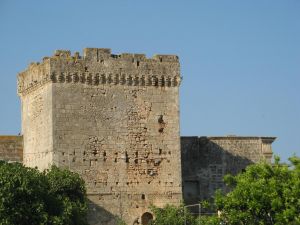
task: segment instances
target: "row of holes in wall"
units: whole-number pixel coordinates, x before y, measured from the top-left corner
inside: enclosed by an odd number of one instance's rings
[[[140,159],[141,162],[146,162],[148,164],[152,164],[150,163],[154,161],[154,165],[157,166],[158,166],[161,161],[161,159],[156,159],[160,162],[155,162],[155,159]],[[98,161],[98,159],[89,159],[89,162],[90,166],[95,166]],[[137,165],[139,162],[139,160],[138,159],[134,159],[134,163]],[[76,162],[76,158],[74,156],[72,159],[72,162]],[[118,162],[117,158],[115,158],[114,161],[116,163]],[[165,161],[168,163],[170,163],[170,160],[168,159]],[[88,161],[84,158],[83,158],[82,162],[83,160],[83,162]],[[64,163],[67,161],[64,159],[61,161]],[[103,162],[106,162],[106,159],[104,159]],[[125,162],[128,163],[129,163],[129,161]]]
[[[133,184],[138,185],[141,183],[137,181],[136,182],[132,182],[132,181],[130,182],[126,182],[126,186],[133,185]],[[95,187],[98,183],[102,183],[104,186],[107,186],[107,182],[100,182],[94,181],[94,183]],[[169,183],[169,185],[173,185],[173,184],[172,180],[171,182],[163,182],[164,183],[163,184],[167,186]],[[158,181],[157,184],[160,185],[162,184],[162,182],[161,181]],[[151,184],[152,182],[153,181],[148,181],[147,184]],[[117,187],[120,183],[118,182],[117,182],[115,183]],[[111,189],[112,191],[114,187],[111,187]],[[144,182],[143,183],[144,185]]]
[[[144,200],[146,199],[146,195],[145,194],[141,194],[141,199]],[[103,196],[101,194],[99,197],[99,200],[102,200]],[[129,198],[133,197],[129,194],[127,194],[127,197]],[[120,197],[120,194],[117,194],[117,197]],[[135,207],[138,208],[138,206]]]
[[[119,153],[115,152],[115,156],[113,159],[114,162],[118,162],[119,159],[123,160],[127,163],[129,163],[131,158],[128,155],[127,151],[126,150],[124,157],[118,157],[118,154]],[[147,159],[147,157],[141,157],[139,158],[138,152],[135,152],[135,154],[134,163],[138,164],[140,162],[138,161],[144,160],[148,163],[150,163],[151,160]],[[102,154],[103,158],[102,158],[104,162],[107,161],[107,155],[105,150]],[[99,155],[98,151],[92,151],[92,153],[93,157],[95,157],[99,156]],[[94,159],[89,159],[92,161],[98,161],[98,158],[93,158]],[[159,155],[162,155],[162,149],[159,149]],[[87,154],[85,150],[83,153],[83,156],[87,156]],[[75,159],[77,158],[73,157],[72,161],[74,162],[77,160]],[[61,152],[64,157],[65,153],[66,152]],[[171,151],[168,151],[168,154],[171,155]],[[84,161],[86,161],[86,158],[81,159]],[[75,152],[74,150],[73,155],[76,156]],[[61,160],[64,162],[65,162],[65,160]],[[168,160],[167,160],[168,162],[170,161]]]

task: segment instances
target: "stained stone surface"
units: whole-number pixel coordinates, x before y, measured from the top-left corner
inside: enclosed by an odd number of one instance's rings
[[[178,56],[160,55],[149,59],[141,54],[130,54],[112,55],[109,49],[85,49],[83,57],[78,54],[71,56],[69,51],[56,51],[55,55],[49,58],[45,58],[41,64],[33,64],[25,71],[19,74],[18,81],[19,93],[22,103],[22,126],[24,138],[24,164],[32,167],[36,166],[41,169],[47,168],[52,164],[68,168],[79,173],[85,179],[91,210],[89,216],[91,224],[108,224],[113,214],[132,224],[135,220],[140,222],[140,217],[149,210],[150,203],[160,207],[168,203],[179,204],[182,199],[180,151],[178,90],[180,81],[180,73]],[[104,212],[111,214],[103,219]]]
[[[248,164],[255,163],[262,161],[271,162],[272,154],[271,144],[276,139],[273,137],[248,137],[234,136],[212,137],[196,137],[181,137],[182,170],[183,188],[184,199],[186,204],[196,204],[203,200],[209,200],[214,194],[217,189],[221,189],[228,191],[223,182],[224,175],[228,174],[232,174],[234,175],[242,171]]]
[[[23,149],[22,136],[0,136],[0,160],[2,160],[12,162],[22,162],[23,153]]]

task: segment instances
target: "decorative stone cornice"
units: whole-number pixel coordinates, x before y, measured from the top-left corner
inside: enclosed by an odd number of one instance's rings
[[[257,136],[240,136],[232,135],[228,135],[226,136],[214,136],[206,137],[210,140],[260,140],[264,143],[265,142],[269,142],[270,144],[277,138],[275,137],[267,137],[261,136],[263,137]]]
[[[17,90],[19,95],[21,95],[29,93],[32,91],[36,90],[38,88],[51,81],[50,76],[46,74],[43,78],[44,79],[35,80],[37,79],[33,79],[27,80],[29,79],[23,80],[19,78],[21,77],[18,77],[18,88]]]
[[[90,48],[84,50],[84,54],[82,58],[77,51],[72,57],[70,51],[61,50],[57,50],[53,57],[44,57],[42,63],[32,63],[27,70],[18,75],[18,93],[21,95],[28,93],[47,83],[60,83],[81,84],[94,86],[101,85],[116,85],[139,86],[170,87],[178,87],[181,81],[178,57],[174,55],[157,55],[152,58],[146,58],[144,54],[132,54],[124,53],[120,55],[116,55],[110,54],[110,49],[100,49]]]
[[[228,135],[226,136],[190,136],[181,136],[182,139],[200,139],[217,140],[261,140],[262,142],[263,143],[268,144],[272,144],[272,143],[276,138],[276,137],[258,136],[240,136],[232,135]]]
[[[169,87],[174,87],[180,85],[180,77],[174,76],[176,77],[150,75],[144,76],[145,75],[137,76],[133,76],[129,74],[110,74],[88,73],[59,73],[55,73],[55,72],[51,74],[50,79],[53,83],[80,83],[88,85],[92,85],[95,86],[103,84],[119,85],[136,86],[146,86]]]
[[[261,137],[263,143],[266,144],[272,144],[276,138],[277,137]]]
[[[103,85],[116,85],[139,86],[144,86],[167,87],[175,87],[179,86],[181,81],[181,77],[179,76],[172,77],[168,76],[158,76],[154,75],[144,76],[134,76],[126,74],[113,74],[75,73],[57,73],[53,72],[51,75],[47,74],[43,76],[41,80],[31,80],[25,83],[18,83],[18,94],[25,94],[30,92],[45,84],[50,82],[55,83],[77,83],[94,86]]]

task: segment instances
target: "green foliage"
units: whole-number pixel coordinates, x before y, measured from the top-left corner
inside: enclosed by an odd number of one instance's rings
[[[185,205],[175,206],[171,205],[167,205],[163,208],[159,208],[152,206],[150,210],[154,213],[155,217],[154,221],[152,221],[151,225],[205,225],[219,225],[221,221],[216,215],[208,216],[202,216],[198,217],[196,216],[192,216],[190,212],[183,206]]]
[[[191,225],[258,225],[281,225],[285,224],[296,225],[300,225],[300,157],[293,156],[289,159],[292,165],[281,164],[279,157],[275,157],[275,163],[272,165],[265,163],[261,163],[248,166],[244,172],[234,176],[228,175],[224,177],[225,183],[233,189],[227,195],[219,191],[216,192],[213,204],[206,201],[201,203],[202,208],[218,209],[221,213],[220,218],[216,215],[210,216],[192,217],[189,213],[185,211],[183,206],[176,207],[168,205],[162,209],[151,207],[156,217],[152,224],[159,225],[181,225],[185,224],[184,220],[187,219],[186,224]]]
[[[86,204],[84,183],[82,179],[76,174],[66,170],[61,170],[55,167],[48,171],[41,173],[36,169],[24,167],[21,163],[10,163],[0,162],[0,224],[7,225],[15,224],[30,225],[48,224],[59,225],[67,224],[82,225],[86,224],[86,212],[87,208]]]
[[[56,167],[52,166],[51,170],[45,173],[47,179],[50,187],[48,192],[50,196],[54,197],[55,201],[51,205],[51,210],[60,209],[60,213],[58,217],[55,217],[55,224],[65,224],[80,225],[87,224],[86,221],[87,204],[86,201],[86,191],[84,182],[79,175],[68,170],[63,170]]]
[[[225,176],[224,180],[226,184],[233,188],[233,191],[225,195],[219,191],[215,194],[215,206],[222,212],[221,217],[223,224],[294,224],[300,224],[300,158],[295,156],[289,159],[293,166],[291,167],[280,163],[280,159],[276,156],[274,165],[263,163],[251,165],[247,167],[245,172],[234,177],[230,175]]]
[[[195,219],[195,224],[198,225],[218,225],[222,224],[220,218],[217,217],[219,216],[213,215],[209,216],[200,216],[200,217]]]
[[[191,225],[195,224],[195,220],[191,215],[184,207],[183,205],[178,206],[168,205],[167,205],[163,208],[158,208],[154,206],[151,207],[151,211],[155,214],[155,218],[152,223],[154,225],[171,225],[169,224],[176,225],[181,225],[185,224],[185,220],[186,218],[187,224]]]
[[[124,221],[119,218],[116,218],[117,223],[116,221],[117,225],[127,225]]]
[[[34,224],[46,224],[48,218],[48,214],[46,208],[46,200],[48,188],[48,185],[45,177],[35,169],[25,167],[18,163],[10,164],[1,161],[0,166],[0,224],[4,225],[19,224],[29,225]]]

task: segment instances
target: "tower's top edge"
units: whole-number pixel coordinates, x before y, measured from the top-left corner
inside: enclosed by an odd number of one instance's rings
[[[31,63],[28,68],[18,75],[18,93],[21,94],[32,90],[37,87],[49,82],[70,83],[81,83],[90,85],[107,84],[113,84],[147,86],[151,85],[154,86],[179,86],[181,80],[179,58],[175,55],[155,55],[151,58],[147,58],[145,54],[133,54],[129,53],[115,54],[111,54],[111,50],[107,48],[84,48],[82,57],[77,51],[72,54],[70,50],[56,50],[53,56],[43,58],[42,62],[38,63]]]
[[[99,62],[106,59],[111,59],[119,61],[145,62],[179,62],[179,58],[177,55],[157,54],[150,58],[147,58],[145,54],[129,53],[113,54],[111,53],[111,49],[107,48],[87,48],[83,49],[83,55],[81,56],[79,52],[74,52],[73,56],[70,50],[55,50],[54,55],[49,57],[45,57],[44,56],[43,61],[45,61],[49,59],[64,60],[71,60],[69,61],[76,60],[95,61]],[[40,64],[38,63],[31,63],[34,64]]]

